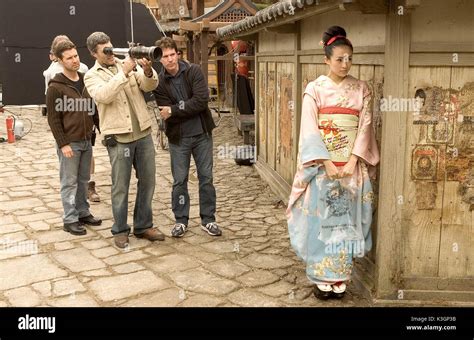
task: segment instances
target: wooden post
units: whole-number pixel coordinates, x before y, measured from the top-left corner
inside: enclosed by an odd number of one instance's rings
[[[193,48],[193,52],[194,56],[193,63],[198,64],[202,63],[201,62],[201,39],[200,34],[196,33],[194,33],[194,37],[193,42],[194,40]]]
[[[301,21],[297,21],[295,27],[296,30],[295,35],[294,58],[294,70],[295,78],[293,84],[293,122],[294,130],[292,134],[294,148],[292,149],[293,155],[292,174],[296,174],[297,164],[297,160],[299,141],[299,137],[301,121],[302,97],[304,89],[302,89],[302,66],[299,60],[298,50],[301,50]]]
[[[382,131],[381,154],[378,208],[378,222],[375,279],[376,297],[391,299],[403,298],[398,295],[397,289],[401,286],[400,284],[403,256],[402,220],[401,216],[403,205],[408,203],[403,194],[403,183],[406,158],[407,120],[407,112],[396,112],[390,111],[382,113]],[[385,64],[384,75],[384,87],[383,92],[384,98],[408,98],[409,55],[410,49],[410,16],[406,7],[402,9],[404,2],[396,0],[390,0],[386,26]],[[400,16],[400,10],[405,11]]]
[[[191,61],[196,64],[200,64],[201,62],[200,53],[201,47],[201,43],[200,38],[197,34],[197,32],[194,32],[194,35],[192,52],[190,54],[194,57],[189,59]],[[191,16],[192,14],[192,19],[194,19],[204,14],[204,1],[202,0],[192,0],[192,9]]]
[[[193,0],[192,3],[192,17],[193,19],[198,17],[204,14],[204,1],[202,0]]]
[[[193,45],[194,41],[193,40],[193,36],[192,32],[188,32],[187,34],[188,38],[186,43],[187,55],[187,60],[193,62],[194,62],[194,54]]]
[[[201,42],[201,68],[205,78],[206,84],[208,83],[208,37],[209,21],[208,19],[204,19],[202,23]]]

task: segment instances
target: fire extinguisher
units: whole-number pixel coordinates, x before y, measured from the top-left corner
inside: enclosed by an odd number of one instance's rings
[[[14,126],[14,122],[15,120],[13,116],[8,116],[6,119],[7,137],[8,143],[14,143],[15,141]]]

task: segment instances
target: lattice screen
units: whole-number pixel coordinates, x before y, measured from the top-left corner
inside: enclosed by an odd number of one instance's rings
[[[241,20],[250,15],[249,13],[241,9],[232,9],[225,12],[219,16],[215,19],[212,21],[219,22],[235,22]]]

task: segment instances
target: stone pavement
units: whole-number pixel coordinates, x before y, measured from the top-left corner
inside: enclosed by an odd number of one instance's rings
[[[125,251],[115,247],[110,230],[112,223],[110,166],[106,150],[100,143],[101,135],[94,149],[96,164],[95,179],[103,202],[91,204],[91,212],[104,220],[100,227],[89,227],[87,235],[74,236],[62,230],[62,209],[59,192],[58,160],[49,126],[37,107],[17,107],[9,109],[34,123],[31,132],[15,144],[0,143],[0,306],[211,306],[369,306],[368,302],[351,287],[343,300],[320,302],[313,297],[311,285],[306,278],[303,264],[291,250],[283,207],[253,167],[235,165],[233,158],[218,157],[218,149],[243,144],[233,125],[231,117],[224,117],[214,133],[215,160],[214,177],[217,194],[217,220],[223,229],[223,236],[216,238],[208,235],[199,228],[197,181],[194,170],[190,177],[191,214],[190,227],[183,239],[170,238],[170,229],[174,221],[171,209],[171,177],[168,152],[157,148],[157,182],[154,199],[154,223],[167,237],[164,242],[151,242],[130,237],[130,246]],[[136,182],[133,177],[129,199],[129,224],[132,220]],[[0,123],[0,134],[5,135],[5,123]]]

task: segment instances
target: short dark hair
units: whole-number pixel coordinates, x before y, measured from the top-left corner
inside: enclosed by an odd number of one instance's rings
[[[155,42],[155,46],[157,46],[161,48],[162,50],[166,48],[170,49],[174,49],[177,53],[178,52],[178,48],[176,43],[172,38],[168,37],[163,37]]]
[[[54,55],[55,53],[55,49],[58,42],[65,40],[70,40],[68,36],[64,35],[58,35],[53,39],[50,50],[50,53]]]
[[[91,54],[92,53],[96,53],[97,51],[97,45],[101,44],[105,44],[111,41],[110,37],[106,34],[103,32],[93,32],[87,39],[87,47]]]
[[[62,59],[63,55],[63,51],[64,52],[71,49],[76,49],[76,47],[74,43],[68,40],[60,40],[56,45],[54,50],[54,54],[57,58]]]

